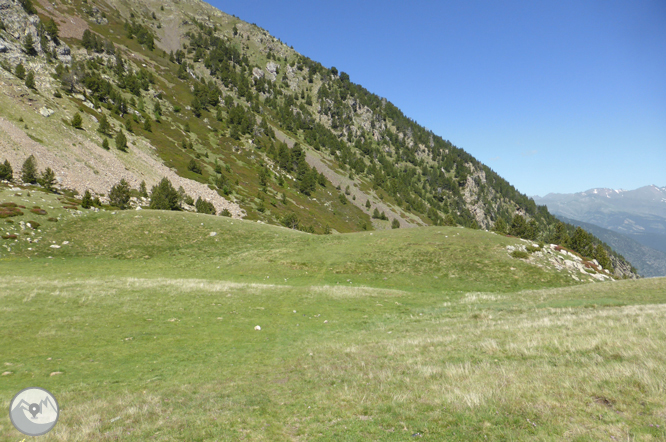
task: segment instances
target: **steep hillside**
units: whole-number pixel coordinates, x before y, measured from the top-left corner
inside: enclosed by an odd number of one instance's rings
[[[16,171],[29,154],[34,154],[41,167],[52,167],[63,186],[74,189],[80,194],[89,189],[105,203],[112,182],[125,177],[135,190],[143,180],[149,189],[165,175],[188,196],[212,201],[217,212],[227,209],[231,215],[321,233],[434,225],[459,225],[510,233],[535,241],[551,242],[558,237],[557,219],[469,154],[414,122],[387,100],[354,83],[345,72],[326,67],[298,53],[262,29],[194,0],[166,4],[149,0],[45,2],[0,0],[4,30],[0,30],[3,92],[0,124],[6,128],[0,143],[0,154],[8,158]]]

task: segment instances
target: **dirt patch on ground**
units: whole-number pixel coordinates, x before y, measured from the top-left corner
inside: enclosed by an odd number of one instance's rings
[[[88,28],[88,24],[82,19],[78,17],[72,17],[61,12],[57,9],[64,7],[55,3],[50,3],[46,0],[37,0],[38,5],[44,14],[53,18],[60,28],[59,36],[62,38],[72,38],[81,39],[84,31]]]

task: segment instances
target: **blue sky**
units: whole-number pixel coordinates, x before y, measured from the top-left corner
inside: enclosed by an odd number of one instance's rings
[[[527,195],[544,195],[551,192],[568,193],[599,187],[632,189],[651,184],[666,186],[666,2],[662,0],[602,1],[457,1],[318,1],[209,0],[212,5],[243,20],[258,25],[308,57],[348,73],[352,81],[393,102],[412,119],[475,156]]]

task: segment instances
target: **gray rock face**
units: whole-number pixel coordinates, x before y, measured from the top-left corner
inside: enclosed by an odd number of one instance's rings
[[[263,78],[264,74],[263,71],[256,67],[253,70],[253,76],[258,79]]]
[[[272,61],[271,61],[267,63],[266,70],[268,74],[268,76],[273,82],[276,78],[277,74],[277,72],[280,66]]]
[[[7,47],[2,43],[4,42],[0,42],[0,53],[4,53],[7,52]]]

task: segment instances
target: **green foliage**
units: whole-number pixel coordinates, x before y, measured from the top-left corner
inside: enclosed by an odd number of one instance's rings
[[[152,51],[155,47],[154,41],[154,37],[152,33],[148,27],[136,22],[132,21],[131,23],[126,22],[124,26],[126,32],[126,36],[130,39],[132,39],[136,36],[138,44],[145,45],[148,50]]]
[[[298,229],[299,225],[299,220],[296,214],[292,212],[288,212],[290,213],[285,214],[280,221],[285,227],[292,229]]]
[[[115,142],[117,149],[124,152],[127,152],[127,139],[122,130],[121,129],[117,135],[116,134]]]
[[[34,43],[35,43],[31,33],[28,33],[25,38],[24,42],[23,43],[23,47],[27,55],[31,56],[35,56],[37,55],[37,51],[35,47],[34,48]]]
[[[20,62],[16,65],[15,69],[15,73],[16,77],[22,80],[24,80],[26,75],[26,72],[25,67],[24,67],[22,62]]]
[[[192,158],[189,163],[188,166],[188,170],[198,174],[202,174],[202,170],[199,164]]]
[[[528,259],[529,257],[529,253],[525,251],[517,250],[515,250],[511,252],[511,256],[515,258],[522,259]]]
[[[32,0],[19,0],[19,3],[25,11],[27,13],[30,15],[34,15],[38,13],[32,2]]]
[[[52,40],[57,41],[59,37],[59,28],[57,24],[53,19],[54,18],[50,18],[47,21],[44,26],[46,33],[50,36]]]
[[[585,257],[592,257],[594,254],[594,248],[591,237],[587,232],[580,227],[577,227],[574,233],[571,237],[569,243],[569,247],[576,252]]]
[[[507,233],[507,229],[508,227],[506,222],[504,219],[500,217],[495,222],[492,230],[496,232],[501,234],[505,234]]]
[[[141,196],[147,198],[148,196],[147,187],[145,181],[142,180],[139,187],[139,192]]]
[[[100,118],[98,127],[97,131],[105,135],[108,135],[111,131],[111,126],[106,115],[103,112]]]
[[[367,199],[365,205],[366,208],[369,209],[371,208],[371,204],[369,199]]]
[[[37,184],[38,180],[36,161],[33,155],[30,155],[25,161],[22,166],[21,173],[21,178],[23,183],[30,184]]]
[[[81,207],[85,209],[88,209],[92,207],[93,203],[92,197],[90,191],[86,190],[82,199],[81,203]]]
[[[392,229],[396,229],[400,228],[400,223],[397,219],[393,219],[391,225]]]
[[[144,122],[143,129],[148,132],[152,132],[152,128],[151,123],[149,118],[146,118]]]
[[[155,186],[151,189],[151,194],[149,208],[157,210],[181,210],[180,202],[181,197],[170,181],[166,177],[161,180],[159,184]]]
[[[339,201],[344,205],[346,205],[348,201],[346,197],[343,193],[340,193],[339,196]]]
[[[44,171],[39,179],[39,183],[47,190],[53,192],[56,181],[55,172],[48,166]]]
[[[8,181],[12,181],[13,179],[13,170],[8,160],[5,160],[3,164],[0,164],[0,180]]]
[[[110,149],[108,139],[106,138],[104,138],[102,142],[102,148],[106,150],[108,150]]]
[[[36,89],[35,78],[34,72],[31,69],[27,74],[25,80],[25,86],[31,89]]]
[[[231,217],[231,213],[228,209],[224,208],[220,213],[221,216],[227,217]]]
[[[612,269],[612,263],[605,249],[601,244],[597,244],[596,249],[595,247],[594,257],[604,269]]]
[[[196,202],[195,204],[196,210],[198,213],[210,214],[215,215],[216,211],[214,205],[210,202],[206,200],[204,200],[199,197]]]
[[[522,238],[526,238],[528,231],[528,225],[523,216],[519,214],[515,214],[513,218],[509,233],[514,236]]]
[[[80,114],[79,113],[75,113],[71,120],[71,126],[76,129],[82,129],[82,118]]]
[[[118,183],[111,188],[109,194],[109,200],[111,205],[116,207],[121,210],[129,209],[130,193],[130,188],[129,184],[125,179],[121,179]]]

